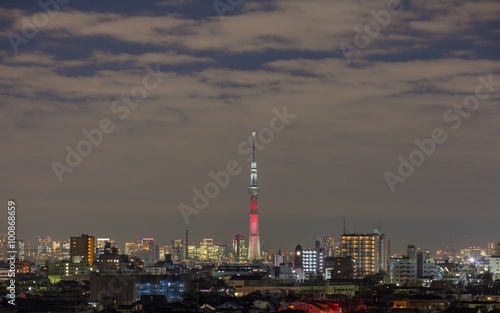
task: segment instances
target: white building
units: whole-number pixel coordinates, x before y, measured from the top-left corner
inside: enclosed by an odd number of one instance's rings
[[[279,267],[280,265],[284,263],[284,257],[280,254],[276,254],[278,255],[273,255],[273,264],[275,267]]]
[[[143,268],[146,273],[153,275],[166,275],[166,268],[161,266],[147,266]]]
[[[500,255],[492,255],[489,260],[489,267],[490,271],[493,275],[493,279],[496,280],[500,279]]]
[[[324,254],[322,250],[309,249],[303,251],[303,256],[302,260],[303,270],[305,275],[305,279],[310,279],[311,274],[323,274],[324,270]]]
[[[389,265],[391,282],[399,285],[408,284],[414,284],[423,278],[428,278],[431,280],[441,280],[443,277],[442,270],[432,259],[426,260],[424,253],[418,253],[415,258],[411,257],[395,259],[391,259]]]

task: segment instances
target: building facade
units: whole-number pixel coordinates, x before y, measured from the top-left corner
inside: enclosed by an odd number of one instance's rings
[[[342,256],[355,258],[357,271],[354,275],[358,278],[360,278],[377,273],[381,271],[387,271],[388,257],[388,252],[386,236],[378,230],[376,229],[370,234],[355,234],[357,233],[345,234],[342,237]]]
[[[414,245],[408,245],[408,257],[390,259],[389,264],[389,272],[390,282],[399,285],[403,285],[408,284],[412,285],[443,279],[443,274],[441,268],[431,259],[427,259],[426,253],[420,252],[416,252]]]
[[[492,255],[489,260],[489,268],[491,273],[492,273],[494,281],[495,280],[499,280],[500,278],[500,254],[494,254],[496,255]]]
[[[350,257],[329,257],[325,258],[324,265],[324,280],[350,279],[354,279],[356,271],[356,262],[354,258]]]
[[[324,271],[324,255],[323,250],[319,249],[307,249],[303,251],[302,266],[303,264],[304,274],[306,275],[306,279],[310,278],[312,274],[318,274],[322,275]]]
[[[95,246],[95,237],[83,234],[79,237],[70,237],[70,256],[71,262],[76,263],[86,263],[91,266],[95,263],[96,259]]]

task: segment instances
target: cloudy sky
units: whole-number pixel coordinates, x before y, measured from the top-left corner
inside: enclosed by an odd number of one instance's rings
[[[367,232],[380,224],[397,252],[410,244],[435,249],[451,244],[454,238],[460,247],[471,237],[477,246],[500,240],[499,220],[500,156],[500,70],[500,3],[496,1],[460,1],[390,0],[327,0],[87,1],[47,0],[45,8],[33,2],[2,1],[0,11],[0,94],[1,194],[4,201],[15,199],[18,206],[18,238],[28,240],[47,235],[60,240],[83,233],[115,238],[121,243],[150,235],[162,244],[183,236],[186,224],[178,205],[193,206],[194,187],[200,190],[215,180],[208,173],[224,171],[231,161],[242,169],[201,211],[188,217],[192,243],[208,237],[229,244],[232,233],[248,233],[249,185],[247,142],[252,130],[258,133],[260,235],[266,249],[293,249],[297,243],[310,247],[321,234],[342,235],[342,216],[346,217],[348,231]],[[443,141],[424,155],[413,141],[430,139],[435,129]],[[101,142],[89,150],[83,133],[100,127],[104,129]],[[397,169],[402,159],[408,160],[410,155],[422,165]],[[79,161],[66,155],[79,147],[84,154]],[[275,113],[292,115],[284,128]],[[282,130],[270,133],[270,123]]]

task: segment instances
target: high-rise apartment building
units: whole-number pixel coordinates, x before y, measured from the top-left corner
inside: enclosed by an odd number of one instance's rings
[[[79,237],[70,237],[70,244],[71,242],[70,250],[70,254],[71,262],[76,263],[86,263],[91,266],[95,263],[96,259],[95,248],[95,237],[83,234]]]
[[[302,263],[305,274],[323,274],[324,268],[324,255],[322,249],[307,249],[303,251]]]
[[[356,259],[357,277],[361,278],[367,275],[378,273],[380,271],[387,271],[388,253],[386,236],[376,229],[370,234],[355,234],[357,233],[345,234],[342,237],[342,256],[346,257],[348,256]]]

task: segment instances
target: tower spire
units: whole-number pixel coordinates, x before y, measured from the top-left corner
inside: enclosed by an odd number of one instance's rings
[[[253,163],[257,162],[256,161],[255,152],[255,138],[256,132],[252,132],[253,142]]]
[[[188,260],[189,259],[189,255],[188,240],[188,227],[186,227],[185,232],[185,260]]]
[[[251,171],[250,169],[251,177],[251,182],[250,186],[253,187],[257,187],[257,164],[256,159],[255,142],[255,138],[256,132],[252,132],[253,142],[253,156],[251,164]]]

